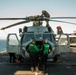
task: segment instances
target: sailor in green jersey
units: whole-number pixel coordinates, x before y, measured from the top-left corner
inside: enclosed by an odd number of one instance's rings
[[[31,41],[33,42],[29,45],[29,51],[31,63],[31,69],[33,72],[36,68],[36,71],[38,71],[38,55],[39,49],[35,43],[35,41]]]
[[[48,44],[46,39],[44,39],[43,42],[43,52],[42,59],[43,69],[46,73],[47,64],[47,60],[50,48],[50,45]]]

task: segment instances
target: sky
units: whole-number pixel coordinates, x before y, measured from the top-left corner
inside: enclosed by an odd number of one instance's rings
[[[0,18],[8,18],[6,17],[11,18],[23,18],[29,16],[37,15],[41,15],[42,10],[44,10],[48,11],[51,17],[76,17],[76,0],[0,0]],[[64,33],[73,33],[74,30],[76,30],[76,25],[68,24],[67,23],[53,22],[51,20],[50,25],[53,29],[56,34],[57,29],[56,31],[56,27],[58,26],[61,26],[63,30]],[[0,30],[0,39],[8,38],[7,37],[8,33],[15,33],[19,36],[18,30],[20,29],[18,28],[22,28],[26,25],[26,26],[30,26],[32,24],[30,23],[26,23],[26,24],[22,24],[18,26],[12,27],[8,29],[4,30]],[[6,21],[8,20],[4,21],[6,20],[0,20],[0,28],[3,27],[10,25],[14,23],[19,22],[19,20],[14,21],[10,20]],[[69,20],[63,19],[63,21],[66,21],[76,23],[76,20]]]

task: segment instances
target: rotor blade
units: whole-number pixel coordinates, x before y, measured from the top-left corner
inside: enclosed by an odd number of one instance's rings
[[[51,19],[76,19],[76,17],[50,17],[52,18],[48,18]]]
[[[0,20],[25,20],[27,18],[0,18]]]
[[[22,21],[17,23],[4,27],[3,26],[0,30],[3,30],[14,26],[18,25],[29,22],[30,21]]]
[[[72,24],[76,25],[76,23],[69,22],[63,21],[55,20],[51,20],[49,21],[60,22],[65,23]]]
[[[24,18],[0,18],[0,20],[26,20],[28,18],[26,17]],[[76,17],[49,17],[51,18],[46,18],[49,19],[76,19]],[[30,15],[29,17],[31,17]]]

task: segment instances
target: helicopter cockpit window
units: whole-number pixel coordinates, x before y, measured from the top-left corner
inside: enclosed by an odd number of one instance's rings
[[[40,34],[35,34],[35,40],[42,40],[42,35]]]
[[[50,40],[50,34],[43,34],[43,39],[47,39]]]
[[[43,34],[43,39],[47,39],[50,40],[50,41],[55,43],[55,38],[53,34],[49,34],[45,33],[47,34]]]
[[[30,33],[26,34],[25,33],[22,41],[22,43],[24,43],[30,40],[30,39],[34,39],[34,34]]]

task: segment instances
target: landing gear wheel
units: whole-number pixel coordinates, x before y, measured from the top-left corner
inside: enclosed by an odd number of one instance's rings
[[[20,55],[18,59],[20,62],[24,62],[24,58],[21,56]]]
[[[53,62],[56,62],[58,60],[58,56],[56,54],[53,58]]]

